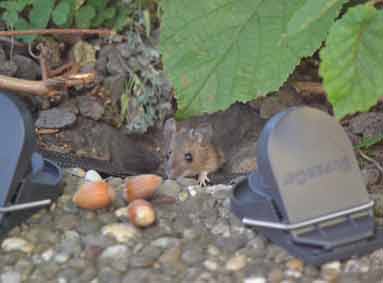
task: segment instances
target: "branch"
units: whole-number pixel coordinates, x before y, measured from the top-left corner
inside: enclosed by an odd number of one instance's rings
[[[53,34],[60,35],[89,35],[110,36],[115,34],[115,32],[114,31],[106,29],[36,29],[32,30],[28,30],[6,31],[0,31],[0,36],[15,36],[36,35],[55,35]]]
[[[306,92],[316,94],[326,95],[326,93],[321,83],[308,81],[295,81],[291,84],[300,92]]]
[[[34,95],[41,96],[45,96],[49,94],[49,89],[43,81],[34,81],[15,78],[2,75],[0,75],[0,89],[8,91],[17,92],[28,93]]]
[[[96,77],[95,73],[85,73],[83,74],[71,75],[67,77],[62,77],[50,78],[45,81],[33,81],[29,80],[21,79],[0,75],[0,89],[13,92],[19,92],[26,93],[38,96],[55,96],[58,92],[63,91],[70,87],[77,86],[85,85],[94,82]]]

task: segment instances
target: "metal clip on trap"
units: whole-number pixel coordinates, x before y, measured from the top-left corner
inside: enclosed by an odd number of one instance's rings
[[[0,93],[0,130],[2,134],[0,142],[0,236],[2,236],[15,226],[28,218],[40,208],[48,206],[60,196],[62,192],[62,188],[60,185],[62,178],[62,174],[60,168],[50,161],[42,158],[36,151],[36,140],[32,118],[28,110],[22,102],[15,97],[11,95]]]
[[[294,107],[276,115],[266,124],[257,143],[257,170],[234,187],[231,202],[232,210],[245,224],[255,226],[275,243],[285,248],[292,254],[311,264],[320,264],[327,261],[344,259],[353,255],[361,255],[383,246],[383,229],[375,225],[373,214],[373,203],[369,198],[352,146],[346,133],[333,117],[321,111],[307,107]]]

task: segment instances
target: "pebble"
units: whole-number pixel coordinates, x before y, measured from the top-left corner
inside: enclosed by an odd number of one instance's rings
[[[207,270],[208,269],[210,271],[216,271],[218,268],[218,263],[214,261],[210,260],[205,260],[203,264]]]
[[[183,191],[179,193],[178,198],[181,202],[183,202],[187,201],[189,197],[189,193],[185,191]]]
[[[216,246],[212,245],[208,245],[207,252],[208,254],[212,256],[216,256],[220,255],[220,251],[219,250]]]
[[[321,271],[321,275],[324,280],[330,281],[330,282],[335,280],[338,277],[341,270],[341,263],[338,261],[333,261],[335,262],[330,262],[323,265],[322,266]]]
[[[100,103],[96,97],[92,96],[84,95],[80,95],[82,96],[77,96],[78,107],[80,112],[82,116],[93,119],[94,120],[100,120],[103,115],[105,111],[105,110],[104,106]]]
[[[294,258],[294,259],[289,260],[286,264],[286,267],[291,270],[299,272],[302,272],[304,267],[304,265],[303,261]]]
[[[162,252],[162,250],[156,247],[152,246],[147,246],[142,249],[140,253],[130,257],[130,266],[135,267],[149,267],[153,265],[157,260],[160,256]]]
[[[278,283],[282,281],[284,277],[284,274],[282,270],[278,268],[275,268],[269,273],[268,277],[268,281],[271,283]]]
[[[181,257],[184,262],[189,265],[193,265],[199,263],[203,261],[204,257],[202,250],[199,248],[189,248],[191,249],[187,249],[183,252]]]
[[[151,242],[151,245],[160,248],[164,248],[164,249],[169,247],[174,246],[180,243],[180,241],[178,238],[166,237],[161,237],[163,238],[159,238]]]
[[[46,250],[42,255],[41,253],[41,258],[45,261],[49,261],[53,258],[54,252],[54,250],[53,249],[50,249]]]
[[[178,263],[181,257],[182,251],[181,246],[182,245],[178,244],[166,250],[163,253],[159,258],[159,262],[166,265],[169,264],[173,264],[171,265]]]
[[[156,194],[162,194],[170,196],[177,198],[179,197],[179,194],[182,190],[180,186],[176,181],[168,179],[163,182],[156,191]]]
[[[93,170],[88,170],[85,174],[84,179],[86,180],[84,181],[93,182],[102,181],[103,179],[97,171]]]
[[[57,108],[50,108],[52,109],[44,110],[39,112],[39,115],[34,125],[38,128],[59,128],[57,129],[68,127],[74,124],[76,120],[76,115],[70,112]]]
[[[20,283],[22,282],[20,273],[16,272],[9,271],[11,272],[6,272],[2,274],[1,275],[1,282],[4,283]]]
[[[130,242],[138,237],[140,234],[137,228],[130,224],[120,223],[114,223],[104,226],[102,229],[102,234],[104,235],[111,236],[121,243],[126,243]]]
[[[64,253],[59,253],[55,255],[54,260],[55,262],[59,264],[63,264],[67,262],[70,258],[70,256],[68,254]]]
[[[113,268],[118,271],[122,272],[126,270],[128,266],[130,253],[129,252],[128,247],[124,245],[115,245],[105,249],[100,256],[98,262],[99,260],[99,265],[105,266],[109,266]]]
[[[1,247],[4,251],[18,251],[23,252],[29,254],[33,252],[34,246],[25,240],[21,238],[15,237],[11,237],[13,238],[7,238],[2,242]]]
[[[129,220],[129,211],[128,207],[122,207],[118,209],[114,212],[114,215],[119,219],[123,221],[125,220]]]
[[[262,277],[248,277],[250,278],[245,278],[243,282],[244,283],[264,283],[268,282],[266,280],[266,278]]]
[[[225,268],[230,271],[238,271],[244,268],[247,264],[247,257],[244,255],[236,255],[229,259],[227,263],[226,264]]]

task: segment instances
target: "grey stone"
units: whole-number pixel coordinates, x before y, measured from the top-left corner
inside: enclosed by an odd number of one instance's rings
[[[60,217],[56,220],[57,225],[59,228],[60,229],[64,231],[69,230],[75,229],[80,225],[80,221],[78,217],[74,215],[70,214],[67,214]]]
[[[35,126],[39,128],[63,128],[72,126],[75,123],[76,119],[76,115],[70,112],[67,112],[58,108],[50,108],[52,109],[44,110],[39,112],[39,116],[35,123]]]
[[[78,107],[80,112],[82,116],[90,118],[97,121],[97,120],[101,119],[105,111],[105,109],[103,105],[98,101],[96,97],[87,95],[77,96]]]
[[[16,272],[6,272],[1,274],[1,282],[4,283],[21,283],[21,277],[20,273]]]
[[[111,75],[126,74],[129,68],[128,67],[124,60],[118,52],[117,50],[114,54],[110,54],[108,57],[107,63],[106,64],[106,68],[109,74]]]
[[[183,251],[181,258],[186,264],[190,265],[194,265],[198,263],[202,263],[204,256],[202,249],[198,247],[194,247],[196,248],[190,248]]]
[[[37,78],[40,74],[40,67],[36,62],[29,58],[21,55],[17,54],[13,56],[13,60],[17,66],[18,68],[17,67],[16,77],[29,80],[36,80]]]
[[[86,268],[81,272],[80,279],[83,282],[89,282],[93,279],[97,277],[97,271],[95,267],[93,266],[89,266]]]
[[[124,88],[127,80],[126,76],[123,74],[116,74],[118,75],[111,76],[106,78],[103,83],[104,87],[110,92],[112,99],[113,104],[117,104],[117,103],[121,97],[122,93],[124,92]]]
[[[161,194],[168,195],[173,197],[178,198],[179,193],[183,190],[182,189],[178,183],[178,182],[168,179],[163,182],[158,189],[157,188],[156,194]]]
[[[129,262],[130,253],[127,246],[123,245],[115,245],[107,248],[103,251],[99,258],[98,263],[99,261],[99,266],[109,266],[118,271],[122,272],[126,270],[128,266]]]
[[[2,64],[0,64],[0,75],[10,76],[11,77],[15,76],[18,68],[15,62],[9,61],[5,61],[7,62],[2,62]]]
[[[98,276],[98,282],[101,283],[120,283],[121,281],[121,274],[118,272],[109,267],[102,267],[99,269]]]
[[[172,247],[179,244],[180,243],[180,239],[176,238],[168,237],[161,237],[151,242],[151,245],[156,247],[165,249],[171,247]]]
[[[129,258],[129,265],[133,267],[148,267],[153,265],[162,253],[161,249],[153,246],[146,246],[148,247],[144,247],[140,253]]]

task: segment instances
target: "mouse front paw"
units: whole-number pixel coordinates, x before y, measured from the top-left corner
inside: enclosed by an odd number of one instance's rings
[[[201,187],[202,187],[206,186],[209,181],[210,183],[210,179],[208,177],[208,172],[204,171],[205,172],[201,172],[198,177],[198,182]]]

